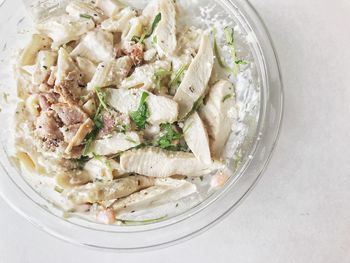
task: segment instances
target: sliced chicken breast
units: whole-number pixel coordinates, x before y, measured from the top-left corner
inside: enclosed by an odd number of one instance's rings
[[[205,175],[217,169],[216,165],[206,165],[201,162],[191,153],[179,152],[172,152],[153,147],[148,147],[146,148],[133,150],[123,153],[120,158],[121,167],[126,171],[153,177],[169,177],[175,175],[191,176],[192,177]]]
[[[178,104],[174,101],[170,99],[163,96],[159,96],[151,95],[147,98],[147,104],[149,108],[150,115],[148,119],[147,120],[150,124],[157,125],[163,123],[172,123],[176,121],[177,120],[178,112]]]
[[[63,124],[67,126],[71,125],[78,124],[85,122],[89,117],[79,106],[75,105],[71,105],[64,103],[58,103],[51,106],[51,109],[56,112],[58,116],[63,123]]]
[[[172,123],[177,120],[178,112],[178,106],[176,102],[170,99],[163,96],[157,96],[150,93],[146,101],[149,111],[150,115],[147,121],[151,124],[157,125],[163,123]],[[146,91],[140,90],[135,90],[113,89],[109,89],[109,95],[107,99],[107,103],[119,112],[129,114],[137,110],[139,106],[141,94]]]
[[[128,196],[133,193],[149,187],[154,185],[154,179],[149,177],[141,176],[131,176],[124,178],[119,179],[109,182],[101,182],[89,183],[89,184],[74,188],[74,189],[67,191],[66,195],[68,199],[74,204],[79,204],[100,202],[105,201],[112,200]]]
[[[231,132],[232,120],[228,116],[228,111],[234,106],[235,102],[235,98],[233,84],[230,82],[225,80],[221,80],[211,87],[207,102],[200,110],[199,113],[202,119],[207,127],[209,136],[210,137],[211,151],[213,158],[219,160],[221,156],[224,149],[226,143]]]
[[[208,134],[204,125],[202,121],[197,112],[195,112],[185,121],[184,126],[184,137],[187,144],[197,159],[205,164],[210,165],[212,162],[210,151]]]
[[[188,113],[192,110],[194,103],[198,101],[205,93],[207,89],[207,85],[209,81],[213,67],[214,60],[213,51],[211,44],[210,39],[208,35],[203,35],[198,53],[189,67],[175,95],[174,99],[179,105],[179,118],[181,119],[187,116]]]
[[[114,133],[109,136],[111,137],[108,137],[94,141],[91,146],[90,151],[97,155],[110,155],[119,153],[128,150],[137,146],[141,144],[142,143],[142,139],[138,133],[134,132],[128,132],[124,133]]]
[[[140,101],[141,95],[139,90],[114,89],[106,89],[107,94],[107,104],[114,108],[116,110],[122,113],[127,114],[136,111],[139,105]]]

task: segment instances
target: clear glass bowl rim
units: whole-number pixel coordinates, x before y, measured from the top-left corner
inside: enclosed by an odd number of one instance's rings
[[[88,222],[83,226],[65,220],[49,211],[40,197],[20,178],[11,177],[15,171],[8,160],[1,160],[0,195],[13,209],[39,228],[59,238],[72,243],[97,248],[119,251],[129,251],[165,247],[190,238],[203,232],[227,216],[233,209],[237,207],[253,188],[266,168],[277,142],[282,122],[283,112],[283,90],[282,79],[277,56],[268,31],[261,18],[248,0],[238,0],[234,3],[230,0],[219,0],[228,7],[240,13],[255,34],[259,45],[262,65],[264,69],[265,77],[264,104],[261,110],[256,144],[251,155],[251,160],[244,165],[237,176],[227,184],[223,190],[219,191],[199,205],[185,213],[165,221],[149,225],[118,228],[114,226],[103,226]],[[0,148],[0,156],[6,155],[5,150]]]

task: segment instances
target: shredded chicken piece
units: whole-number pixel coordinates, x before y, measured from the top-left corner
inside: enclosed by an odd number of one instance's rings
[[[79,85],[81,80],[79,79],[83,76],[82,75],[76,72],[70,72],[64,80],[54,87],[54,91],[60,95],[64,101],[65,102],[72,105],[78,103],[81,95],[82,95],[82,90],[80,86]]]
[[[83,111],[82,111],[80,107],[76,105],[71,105],[64,103],[58,103],[51,106],[51,108],[57,113],[58,117],[62,120],[63,124],[67,126],[75,124],[83,123],[85,120],[89,118],[87,114]]]
[[[59,148],[59,144],[63,139],[63,135],[59,129],[61,125],[60,121],[55,112],[50,109],[46,111],[42,111],[36,122],[35,135],[40,139],[43,144],[43,146],[47,149],[51,151],[55,151],[58,146]]]
[[[40,92],[47,92],[51,90],[51,88],[48,84],[44,83],[40,84],[38,89],[39,89]]]
[[[142,63],[144,59],[144,53],[143,46],[141,43],[137,43],[137,44],[132,45],[126,49],[123,50],[125,54],[129,55],[132,60],[134,65],[138,65],[142,64]]]
[[[40,93],[39,96],[39,105],[41,109],[42,110],[46,110],[51,107],[52,104],[58,103],[59,95],[53,92],[46,92],[44,93]]]

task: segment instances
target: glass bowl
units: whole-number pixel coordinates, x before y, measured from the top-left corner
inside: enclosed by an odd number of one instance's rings
[[[8,100],[13,100],[11,95],[15,94],[15,86],[5,80],[12,79],[9,58],[14,51],[23,45],[30,19],[27,14],[25,6],[21,0],[0,1],[0,58],[3,65],[0,74],[1,109],[0,118],[2,124],[0,152],[0,194],[16,211],[41,229],[59,238],[72,243],[98,248],[127,251],[167,246],[189,238],[202,232],[221,220],[237,207],[247,194],[251,191],[266,167],[270,159],[277,140],[282,119],[283,105],[282,82],[277,58],[267,30],[257,13],[248,1],[244,0],[200,0],[185,1],[191,11],[191,16],[200,16],[199,5],[211,4],[215,13],[222,15],[238,24],[243,33],[251,41],[247,43],[257,70],[256,78],[260,91],[260,102],[257,116],[243,144],[244,153],[240,167],[223,188],[215,192],[196,206],[180,214],[162,221],[146,225],[126,226],[104,225],[73,217],[69,219],[62,217],[62,211],[49,203],[31,187],[13,164],[9,143],[12,137],[10,128],[12,116],[11,107],[7,106]]]

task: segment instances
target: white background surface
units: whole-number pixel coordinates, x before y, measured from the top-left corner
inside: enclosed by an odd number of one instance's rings
[[[284,77],[285,93],[285,119],[279,143],[270,165],[263,178],[253,192],[237,210],[222,222],[202,235],[185,243],[163,250],[132,254],[119,254],[96,251],[67,244],[40,231],[13,212],[4,202],[0,200],[0,263],[83,262],[154,262],[208,262],[266,262],[339,263],[350,262],[350,154],[350,122],[348,118],[350,114],[350,33],[350,0],[251,0],[269,27],[279,56]]]

